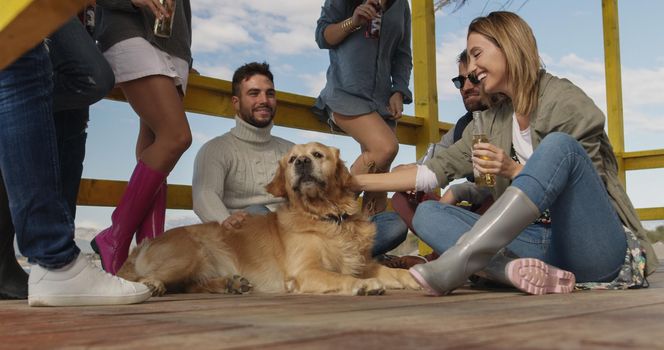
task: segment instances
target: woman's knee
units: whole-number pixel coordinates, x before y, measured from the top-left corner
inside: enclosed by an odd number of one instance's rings
[[[186,131],[184,130],[176,132],[171,132],[163,138],[160,138],[161,135],[157,135],[157,142],[161,139],[164,141],[162,143],[169,153],[180,155],[184,153],[190,146],[192,142],[192,137],[191,133],[188,128]]]
[[[569,134],[561,132],[552,132],[544,137],[538,147],[550,148],[562,150],[565,149],[583,150],[583,149],[579,142]]]
[[[398,152],[399,148],[399,144],[395,141],[396,142],[387,142],[383,144],[378,147],[368,149],[369,156],[374,160],[379,167],[380,168],[390,167],[389,166],[395,158]],[[388,171],[390,169],[379,169],[384,171]]]

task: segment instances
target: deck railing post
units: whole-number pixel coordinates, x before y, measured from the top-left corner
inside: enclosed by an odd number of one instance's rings
[[[624,164],[624,126],[623,117],[622,94],[620,53],[619,30],[619,20],[618,15],[617,0],[602,0],[603,30],[604,36],[605,71],[607,106],[608,130],[608,135],[613,147],[618,163],[619,177],[625,187],[626,185],[626,176]]]
[[[416,144],[416,150],[418,158],[425,153],[430,142],[435,142],[439,141],[438,114],[438,107],[436,63],[435,22],[433,0],[412,0],[412,30],[414,75],[414,89],[415,115],[424,119],[424,125],[418,133],[418,140]]]
[[[439,141],[437,84],[436,63],[435,20],[433,0],[412,0],[412,29],[414,76],[414,85],[415,115],[424,119],[424,123],[418,133],[418,139],[416,143],[416,151],[418,159],[427,151],[428,143]],[[432,251],[430,247],[420,241],[419,248],[421,254],[427,254]]]

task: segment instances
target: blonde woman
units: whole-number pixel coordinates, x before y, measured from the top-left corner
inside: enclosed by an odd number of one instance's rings
[[[436,202],[425,202],[419,206],[412,222],[420,237],[442,255],[435,261],[411,268],[411,273],[430,294],[439,295],[448,293],[463,284],[471,274],[482,272],[499,281],[511,284],[526,292],[534,294],[571,292],[575,286],[611,289],[647,286],[646,275],[655,271],[658,262],[632,205],[617,176],[617,163],[604,128],[604,115],[588,96],[570,81],[553,76],[542,69],[535,39],[530,27],[516,14],[508,12],[492,12],[488,16],[475,19],[469,26],[467,44],[469,57],[468,68],[471,78],[480,81],[482,94],[491,106],[482,113],[489,142],[473,145],[471,127],[465,131],[462,139],[421,166],[406,168],[396,173],[356,176],[357,190],[429,190],[472,173],[474,168],[481,172],[496,175],[496,201],[483,216]],[[510,260],[501,253],[507,250],[523,259]]]

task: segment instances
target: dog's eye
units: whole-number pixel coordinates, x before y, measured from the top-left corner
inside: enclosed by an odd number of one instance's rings
[[[323,158],[323,154],[319,152],[315,151],[311,154],[316,158]]]
[[[296,160],[296,156],[291,156],[289,159],[288,163],[292,163]]]

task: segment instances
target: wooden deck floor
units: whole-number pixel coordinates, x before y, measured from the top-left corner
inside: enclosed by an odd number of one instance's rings
[[[661,267],[650,279],[651,288],[638,290],[578,292],[568,295],[527,296],[514,292],[491,292],[462,289],[447,297],[427,297],[418,292],[393,291],[384,296],[354,297],[295,295],[255,295],[236,296],[191,294],[154,298],[141,305],[116,307],[28,308],[26,301],[0,301],[0,349],[36,348],[40,349],[63,348],[168,349],[172,348],[207,349],[441,349],[453,348],[460,349],[618,349],[633,348],[652,349],[664,348],[664,273]]]

